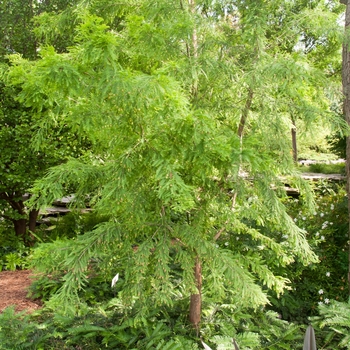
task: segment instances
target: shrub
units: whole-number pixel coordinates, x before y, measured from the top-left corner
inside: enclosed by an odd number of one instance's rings
[[[321,348],[325,350],[342,349],[350,349],[350,301],[346,302],[340,302],[333,300],[327,305],[323,304],[319,305],[319,310],[320,316],[312,318],[317,328],[319,335],[323,335],[324,346]]]
[[[346,301],[348,297],[347,290],[347,280],[348,260],[347,253],[348,247],[347,243],[348,237],[347,198],[343,189],[321,182],[315,187],[316,197],[316,211],[311,213],[301,209],[300,200],[290,199],[288,205],[290,209],[290,214],[300,227],[304,228],[310,245],[319,257],[319,263],[304,266],[297,260],[291,265],[284,268],[278,266],[274,267],[280,275],[287,276],[291,281],[291,290],[287,290],[279,299],[271,292],[271,298],[273,309],[280,313],[285,320],[307,324],[309,316],[318,315],[318,304],[328,304],[331,300]],[[281,241],[285,240],[287,245],[287,239],[282,237]]]

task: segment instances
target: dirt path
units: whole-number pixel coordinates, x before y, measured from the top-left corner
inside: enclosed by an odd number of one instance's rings
[[[15,310],[18,311],[28,310],[29,311],[33,311],[40,308],[40,302],[31,300],[26,297],[28,292],[28,288],[33,280],[30,278],[31,272],[27,270],[19,270],[17,271],[4,271],[0,272],[0,313],[8,306],[15,305]]]

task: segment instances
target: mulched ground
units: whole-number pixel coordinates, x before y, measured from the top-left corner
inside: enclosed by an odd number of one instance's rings
[[[14,305],[17,312],[26,310],[30,312],[40,308],[41,306],[40,301],[30,300],[32,299],[27,298],[28,288],[32,282],[31,271],[27,270],[19,270],[17,271],[4,271],[0,272],[0,313],[8,306]]]

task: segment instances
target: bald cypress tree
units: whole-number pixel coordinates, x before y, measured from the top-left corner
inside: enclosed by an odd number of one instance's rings
[[[42,125],[61,123],[89,136],[93,145],[89,154],[51,169],[47,175],[35,184],[33,205],[40,207],[74,190],[77,206],[87,201],[94,211],[109,215],[110,220],[75,240],[64,263],[67,271],[64,284],[56,296],[59,300],[76,300],[78,291],[87,281],[89,261],[93,258],[110,262],[111,274],[119,272],[124,282],[120,296],[125,302],[138,308],[140,316],[146,315],[152,305],[172,305],[176,294],[189,296],[189,320],[199,331],[203,298],[248,307],[257,307],[268,302],[266,289],[273,289],[280,293],[288,286],[288,278],[273,275],[268,263],[286,265],[298,258],[306,264],[317,261],[306,240],[306,232],[297,226],[286,211],[283,176],[289,176],[291,182],[300,189],[306,201],[313,207],[309,189],[298,177],[295,171],[290,140],[291,117],[297,109],[299,117],[321,115],[333,117],[325,91],[326,79],[321,69],[307,60],[295,47],[299,40],[300,30],[290,31],[291,23],[297,26],[298,20],[288,9],[289,1],[246,1],[240,2],[180,0],[151,2],[136,0],[123,5],[116,4],[107,12],[97,11],[99,1],[85,2],[56,20],[63,21],[65,16],[72,16],[76,25],[74,43],[66,53],[58,53],[50,46],[40,48],[41,59],[33,63],[16,56],[12,57],[13,67],[8,75],[9,82],[21,88],[20,100],[35,111],[50,110]],[[281,236],[288,236],[287,243]]]

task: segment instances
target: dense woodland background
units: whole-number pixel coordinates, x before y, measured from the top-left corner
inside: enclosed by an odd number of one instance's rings
[[[31,288],[30,296],[44,300],[44,308],[32,314],[17,314],[10,308],[0,313],[0,349],[238,349],[302,349],[306,326],[314,325],[318,349],[350,349],[348,200],[344,162],[329,164],[329,160],[345,159],[348,130],[346,70],[349,14],[343,1],[305,0],[248,1],[204,0],[115,1],[101,0],[65,1],[0,0],[0,216],[0,268],[10,270],[32,268],[38,275]],[[56,199],[71,196],[69,215],[46,220],[44,212]],[[301,176],[304,171],[341,173],[344,181],[308,181]],[[301,158],[316,162],[308,168],[300,165]],[[286,185],[296,190],[292,198],[286,190]]]

